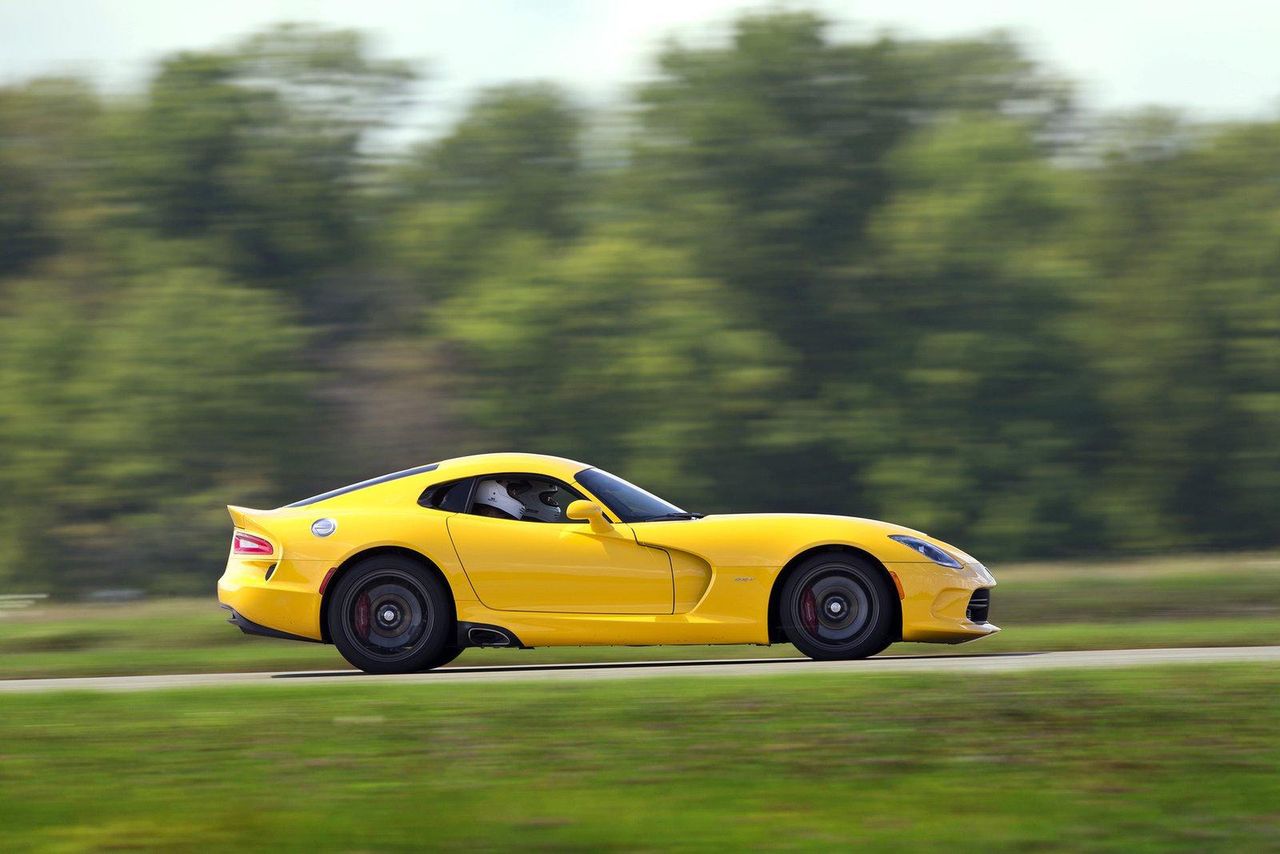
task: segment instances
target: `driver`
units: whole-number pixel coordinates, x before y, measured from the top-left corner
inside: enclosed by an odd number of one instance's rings
[[[495,480],[482,480],[477,486],[474,498],[472,513],[495,518],[521,520],[526,507],[518,500],[510,495],[506,487]]]

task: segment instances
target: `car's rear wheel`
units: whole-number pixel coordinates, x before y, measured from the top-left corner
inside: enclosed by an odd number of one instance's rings
[[[457,658],[465,650],[460,647],[449,645],[442,648],[439,654],[433,659],[429,660],[417,668],[421,671],[431,670],[448,664]]]
[[[892,589],[880,571],[865,561],[846,554],[830,553],[816,555],[804,561],[788,578],[781,597],[781,624],[786,637],[804,654],[814,659],[831,660],[864,658],[883,651],[894,639],[897,614]]]
[[[431,668],[451,659],[443,657],[454,630],[454,619],[448,591],[442,582],[416,561],[397,555],[382,555],[366,559],[342,576],[335,587],[327,615],[330,638],[346,660],[359,669],[372,673],[409,673]]]

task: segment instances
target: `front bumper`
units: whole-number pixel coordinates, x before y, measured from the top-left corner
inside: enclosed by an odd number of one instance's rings
[[[1001,630],[989,621],[989,609],[982,607],[983,596],[974,601],[974,592],[996,587],[996,581],[981,564],[970,563],[957,570],[930,563],[914,562],[890,564],[888,568],[898,577],[903,589],[902,608],[903,623],[902,640],[914,642],[961,643],[985,637]]]

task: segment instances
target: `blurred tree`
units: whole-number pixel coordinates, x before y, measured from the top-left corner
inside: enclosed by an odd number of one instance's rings
[[[285,25],[250,38],[231,51],[178,55],[163,62],[138,116],[122,115],[117,125],[116,146],[120,195],[143,205],[142,220],[164,234],[178,236],[200,235],[221,245],[225,267],[240,275],[302,286],[315,284],[314,273],[327,266],[340,265],[361,253],[357,194],[367,162],[363,146],[401,104],[413,76],[404,64],[371,59],[359,34]]]
[[[44,79],[13,87],[0,88],[0,279],[27,270],[38,259],[52,255],[67,244],[72,235],[83,230],[82,219],[95,205],[93,169],[99,105],[89,88],[78,80]]]
[[[891,157],[894,194],[872,224],[882,277],[894,298],[880,307],[881,334],[868,331],[879,365],[863,365],[859,379],[878,375],[877,387],[894,391],[874,406],[883,426],[866,479],[882,510],[938,532],[961,532],[974,546],[1045,555],[1064,544],[1094,541],[1099,514],[1089,498],[1100,464],[1095,453],[1105,438],[1105,419],[1087,370],[1087,352],[1070,323],[1079,311],[1076,294],[1090,270],[1071,254],[1070,240],[1083,203],[1076,177],[1046,163],[1026,123],[964,116],[916,133]]]
[[[501,263],[457,297],[441,305],[434,316],[442,337],[456,357],[457,398],[477,431],[476,444],[566,453],[619,469],[696,506],[720,505],[725,499],[705,477],[704,454],[750,436],[750,425],[768,415],[787,378],[785,354],[771,336],[750,327],[733,307],[732,297],[720,284],[695,276],[681,253],[647,244],[626,234],[598,234],[562,255],[533,240],[509,244]]]
[[[62,519],[64,502],[73,490],[66,477],[75,470],[77,455],[68,433],[75,422],[76,405],[70,387],[84,358],[84,318],[73,289],[58,282],[26,281],[12,285],[0,316],[0,581],[8,590],[19,584],[29,592],[43,592],[62,580],[55,577],[62,548],[53,534]]]
[[[661,78],[641,90],[642,126],[636,144],[633,192],[646,228],[662,243],[687,247],[700,273],[724,281],[747,313],[785,343],[801,365],[772,426],[749,461],[760,470],[792,472],[792,485],[762,488],[765,478],[735,485],[734,493],[752,505],[851,512],[893,509],[903,497],[902,489],[887,490],[884,472],[897,463],[876,458],[893,449],[904,419],[887,415],[907,405],[885,401],[902,395],[903,379],[923,353],[910,308],[912,279],[881,269],[917,247],[876,244],[868,230],[883,219],[905,177],[921,171],[937,155],[937,175],[919,175],[918,184],[955,183],[974,188],[963,173],[973,159],[984,165],[981,178],[996,176],[1008,145],[955,153],[941,149],[919,150],[914,166],[904,168],[900,151],[921,133],[960,116],[1000,118],[1011,112],[1021,116],[1017,159],[1041,159],[1053,129],[1073,108],[1068,86],[1042,73],[1004,36],[962,41],[913,42],[884,37],[856,44],[832,41],[825,21],[810,14],[775,13],[738,19],[728,48],[668,47],[660,57]],[[953,254],[965,251],[962,220],[944,216],[956,242],[933,248],[948,258],[913,287],[934,300],[933,318],[963,309],[972,316],[989,297],[999,304],[1030,304],[1002,279],[970,292],[977,269],[953,279]],[[1003,214],[973,223],[988,241],[981,249],[1003,252],[991,265],[1014,263],[1006,248],[1034,238],[1009,203],[1020,203],[1042,217],[1062,219],[1039,183],[1020,192],[1016,181],[1006,181],[979,202]],[[956,421],[932,420],[931,444],[943,449],[953,444],[966,416],[956,412]],[[980,320],[943,326],[969,336],[967,351],[992,353]],[[935,492],[932,508],[957,494],[941,484],[962,479],[943,471],[934,483],[920,483],[920,494]],[[959,507],[943,521],[965,532],[974,519]],[[1003,237],[982,230],[1012,222],[1020,233]],[[946,362],[951,356],[935,345],[927,350]],[[1005,320],[1012,328],[1028,308]]]
[[[565,241],[578,233],[580,212],[575,208],[584,192],[578,138],[581,129],[578,113],[561,90],[546,84],[520,84],[482,91],[455,128],[441,139],[419,146],[405,165],[390,172],[386,179],[393,226],[386,241],[393,256],[401,260],[433,295],[449,293],[481,270],[507,236],[525,234],[553,241]]]
[[[225,49],[167,57],[139,99],[100,98],[83,81],[45,80],[0,88],[0,581],[68,593],[85,585],[207,590],[226,547],[225,502],[274,504],[348,480],[452,454],[507,447],[562,453],[618,470],[695,509],[823,511],[886,516],[965,544],[993,559],[1078,552],[1276,545],[1280,540],[1280,183],[1280,122],[1201,126],[1167,112],[1083,121],[1069,88],[1001,34],[965,40],[837,39],[820,17],[778,11],[738,18],[721,47],[668,45],[657,55],[657,75],[601,120],[553,85],[513,84],[482,91],[454,127],[402,152],[387,133],[414,90],[407,65],[374,58],[361,35],[294,25],[272,28]]]
[[[485,207],[487,219],[496,226],[559,238],[568,237],[577,229],[572,206],[581,189],[578,141],[581,120],[565,94],[554,85],[534,83],[504,86],[482,91],[456,127],[441,140],[420,150],[416,169],[408,175],[403,191],[412,197],[451,202],[474,201]]]
[[[660,79],[640,90],[643,130],[636,144],[637,191],[663,240],[689,246],[705,272],[729,283],[798,351],[815,380],[825,376],[830,366],[828,336],[843,334],[842,318],[830,316],[829,272],[865,261],[864,227],[893,190],[887,157],[912,130],[955,111],[993,113],[1018,104],[1028,120],[1045,124],[1069,103],[1061,83],[1042,78],[1016,45],[1003,38],[953,42],[902,42],[886,37],[858,44],[831,41],[826,21],[807,13],[775,13],[738,19],[727,49],[691,49],[672,44],[659,56]]]
[[[222,219],[235,212],[235,198],[227,173],[242,156],[258,114],[270,111],[269,97],[237,85],[235,64],[228,56],[184,54],[165,60],[153,80],[140,114],[122,110],[113,125],[116,161],[121,167],[120,197],[143,207],[145,221],[168,235],[202,234],[215,229]]]
[[[1099,260],[1101,276],[1091,292],[1097,324],[1092,330],[1101,370],[1095,379],[1107,400],[1120,435],[1109,451],[1112,462],[1108,480],[1115,518],[1140,520],[1146,545],[1247,546],[1276,542],[1280,521],[1273,509],[1280,494],[1280,251],[1280,187],[1274,178],[1280,168],[1280,123],[1244,125],[1208,133],[1187,128],[1163,116],[1146,114],[1118,130],[1101,174],[1090,250]]]
[[[300,332],[275,297],[224,283],[216,272],[198,269],[171,269],[131,282],[117,301],[99,313],[68,311],[65,286],[58,282],[29,285],[0,330],[0,442],[9,452],[0,502],[9,553],[0,574],[13,581],[65,589],[78,585],[189,586],[191,571],[155,576],[188,564],[212,579],[225,538],[225,498],[229,486],[245,501],[271,496],[291,457],[288,450],[306,416],[305,375],[296,363]]]

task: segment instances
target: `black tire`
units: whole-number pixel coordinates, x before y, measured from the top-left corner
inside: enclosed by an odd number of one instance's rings
[[[442,656],[454,634],[454,612],[449,591],[436,576],[416,561],[397,555],[383,555],[366,559],[344,574],[334,588],[327,614],[329,635],[343,657],[354,666],[368,673],[408,673],[428,669],[450,660]]]
[[[433,660],[427,662],[423,665],[419,667],[419,671],[426,671],[438,668],[448,664],[457,658],[464,650],[463,648],[448,645],[443,647],[439,655]]]
[[[781,624],[787,639],[808,657],[820,660],[839,660],[865,658],[879,653],[892,643],[896,635],[897,610],[894,591],[880,570],[865,561],[847,554],[830,553],[814,555],[795,569],[785,583],[780,602]]]

